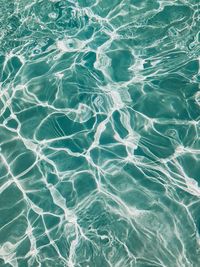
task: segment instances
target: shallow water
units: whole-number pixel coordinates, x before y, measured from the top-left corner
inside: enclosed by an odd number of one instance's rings
[[[198,0],[179,0],[175,1],[153,0],[42,0],[0,0],[0,210],[0,267],[136,267],[200,267],[200,186],[200,93],[199,89],[200,31],[200,5]]]

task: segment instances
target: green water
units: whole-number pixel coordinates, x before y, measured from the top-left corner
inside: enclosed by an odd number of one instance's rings
[[[200,2],[196,0],[64,0],[0,0],[0,267],[200,267],[200,259],[200,92],[199,88],[200,74]]]

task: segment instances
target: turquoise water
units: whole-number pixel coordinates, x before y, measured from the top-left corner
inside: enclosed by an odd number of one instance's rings
[[[200,261],[200,98],[199,82],[200,78],[200,4],[198,0],[76,0],[0,0],[0,267],[183,267],[200,267]]]

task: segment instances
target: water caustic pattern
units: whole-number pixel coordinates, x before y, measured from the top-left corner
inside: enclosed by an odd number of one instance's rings
[[[200,56],[200,4],[198,0],[76,0],[0,0],[0,191],[0,267],[187,267],[200,267],[200,120],[199,64]]]

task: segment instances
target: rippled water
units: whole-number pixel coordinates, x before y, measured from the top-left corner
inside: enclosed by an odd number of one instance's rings
[[[199,88],[200,32],[200,2],[196,0],[64,0],[0,0],[0,183],[0,267],[155,267],[196,267],[200,266],[200,134],[200,92]]]

